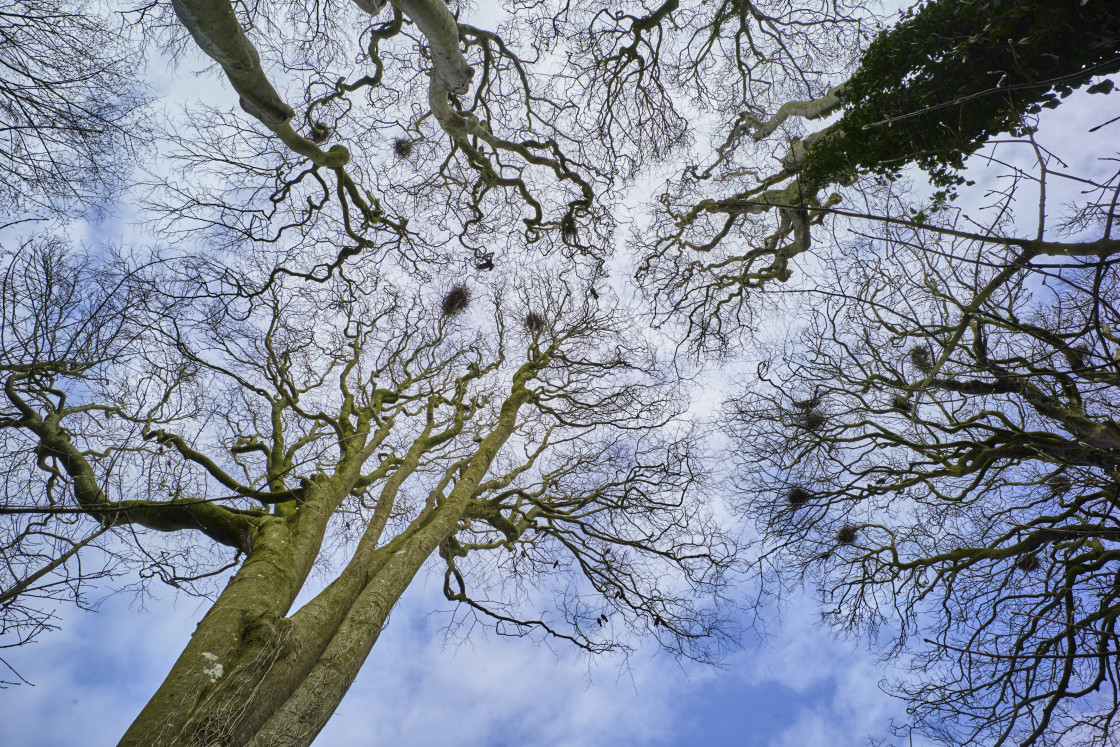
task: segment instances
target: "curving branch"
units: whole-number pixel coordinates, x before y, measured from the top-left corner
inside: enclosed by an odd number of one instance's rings
[[[427,40],[433,63],[448,91],[457,95],[464,95],[468,90],[475,71],[467,62],[460,48],[459,25],[446,4],[441,0],[398,0],[396,4],[417,27]],[[385,6],[385,0],[355,0],[356,5],[362,10],[376,16]]]
[[[21,415],[18,425],[39,439],[36,448],[39,468],[56,475],[58,469],[47,464],[48,459],[61,466],[71,480],[75,500],[83,511],[99,521],[103,527],[134,524],[162,532],[173,532],[189,529],[199,530],[215,541],[247,553],[252,549],[253,515],[203,501],[185,501],[180,503],[156,500],[113,501],[103,492],[95,472],[84,454],[73,443],[63,428],[56,412],[43,417],[18,391],[19,383],[27,376],[13,375],[5,381],[4,390],[8,400]],[[51,513],[47,507],[43,512]]]
[[[176,14],[201,50],[221,66],[234,89],[239,94],[241,107],[279,137],[289,148],[318,165],[330,168],[340,168],[349,161],[350,153],[344,146],[336,145],[325,153],[313,142],[295,132],[290,123],[294,116],[294,111],[280,96],[268,79],[262,67],[259,54],[242,29],[229,0],[171,0]]]

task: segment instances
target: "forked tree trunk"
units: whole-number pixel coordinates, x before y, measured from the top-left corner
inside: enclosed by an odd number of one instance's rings
[[[355,458],[345,457],[336,476],[318,479],[308,500],[294,516],[270,516],[261,522],[250,554],[202,621],[161,687],[128,730],[120,744],[143,746],[310,745],[335,711],[375,643],[393,606],[440,543],[452,536],[497,453],[515,428],[518,409],[528,396],[525,386],[517,383],[501,409],[497,425],[481,443],[449,493],[424,509],[410,525],[388,543],[377,546],[385,520],[380,506],[389,504],[408,473],[408,459],[421,457],[424,449],[413,449],[398,472],[386,480],[378,510],[345,569],[332,584],[290,617],[285,617],[318,554],[329,516],[357,481],[366,447]]]

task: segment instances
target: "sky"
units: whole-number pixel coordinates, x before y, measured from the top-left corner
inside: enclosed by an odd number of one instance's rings
[[[887,724],[904,716],[903,705],[879,690],[885,667],[861,642],[841,639],[820,624],[812,599],[794,598],[780,616],[768,616],[769,634],[765,640],[751,636],[716,669],[678,661],[650,647],[640,648],[625,661],[611,657],[590,661],[562,643],[548,646],[526,639],[506,638],[478,628],[466,638],[447,635],[448,603],[442,598],[438,576],[422,573],[400,602],[354,685],[316,743],[344,747],[369,744],[562,747],[583,745],[789,747],[843,747],[868,744],[867,737],[888,738]],[[123,592],[103,599],[97,612],[61,608],[58,631],[44,635],[30,646],[3,654],[32,684],[0,690],[0,742],[8,746],[53,747],[114,744],[162,680],[206,609],[206,601],[177,596],[167,590],[162,597],[138,602]],[[1087,113],[1066,105],[1052,116],[1070,117],[1079,126],[1103,122],[1097,107]],[[206,77],[194,85],[206,86],[212,104],[214,80]],[[888,739],[887,744],[923,745],[923,741]]]
[[[883,736],[888,719],[901,716],[900,704],[877,689],[883,667],[857,643],[838,640],[818,625],[811,603],[792,606],[767,642],[749,641],[719,669],[682,664],[649,648],[634,653],[627,663],[615,658],[590,662],[564,646],[549,647],[476,629],[467,639],[447,637],[448,603],[439,596],[439,578],[421,576],[400,602],[358,678],[315,744],[343,747],[374,744],[427,745],[501,746],[574,747],[581,745],[795,747],[864,746],[868,734]],[[3,744],[42,747],[114,744],[159,684],[206,608],[198,600],[167,595],[145,601],[143,610],[125,593],[105,599],[98,612],[61,609],[60,630],[21,650],[5,652],[8,659],[33,683],[0,691]]]

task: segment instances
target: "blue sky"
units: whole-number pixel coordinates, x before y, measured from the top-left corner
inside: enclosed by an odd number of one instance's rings
[[[726,670],[681,664],[649,648],[636,652],[626,664],[615,658],[591,662],[562,645],[551,647],[477,630],[467,639],[448,637],[442,629],[450,617],[432,610],[447,610],[434,582],[420,578],[400,603],[354,685],[316,744],[341,746],[378,744],[431,745],[529,745],[544,747],[596,745],[827,746],[863,745],[869,732],[882,736],[888,718],[901,715],[899,704],[877,690],[882,667],[860,647],[833,639],[816,625],[812,606],[797,605],[784,614],[784,626],[766,643],[753,642],[726,660]],[[194,598],[146,600],[143,611],[126,594],[107,598],[97,613],[62,609],[62,629],[7,657],[35,684],[0,692],[0,710],[5,744],[44,747],[114,744],[166,673],[205,608]]]
[[[903,718],[903,707],[877,689],[884,666],[860,644],[836,639],[820,626],[811,600],[794,600],[766,641],[748,638],[740,651],[728,657],[722,670],[681,663],[649,647],[636,651],[627,662],[609,658],[591,663],[563,644],[545,645],[530,640],[503,638],[481,628],[465,639],[445,635],[448,603],[439,596],[437,579],[421,576],[401,601],[355,683],[317,744],[342,746],[371,744],[560,747],[586,745],[837,747],[866,744],[867,735],[882,737],[891,718]],[[143,609],[125,593],[107,598],[96,613],[60,608],[60,630],[5,655],[33,684],[0,691],[3,745],[45,747],[114,744],[164,676],[206,608],[206,601],[174,596],[168,589],[162,598],[145,600]],[[1047,117],[1061,117],[1082,131],[1105,120],[1103,101],[1092,101],[1083,109],[1075,99]],[[212,78],[200,79],[211,102],[216,97]],[[113,232],[99,228],[88,236],[95,241]]]
[[[613,657],[590,662],[565,644],[542,645],[534,641],[501,637],[477,628],[468,639],[448,637],[443,629],[450,619],[436,577],[426,583],[423,574],[402,599],[354,685],[316,744],[344,747],[373,744],[559,747],[590,745],[821,747],[865,744],[864,734],[881,731],[900,706],[876,689],[882,672],[872,657],[856,645],[834,640],[815,624],[816,614],[809,603],[788,612],[782,630],[764,642],[748,638],[742,651],[729,657],[721,670],[679,662],[647,645],[625,661]],[[33,684],[0,691],[3,745],[37,747],[114,744],[168,672],[207,607],[206,601],[176,595],[164,588],[162,598],[138,601],[124,592],[104,599],[95,613],[65,607],[58,610],[60,630],[42,636],[35,644],[4,654]],[[189,73],[209,66],[201,61],[171,71],[157,62],[148,76],[171,107],[195,97],[235,110],[236,96],[212,76],[194,77]],[[72,226],[76,238],[94,246],[133,232],[127,204],[104,222]]]

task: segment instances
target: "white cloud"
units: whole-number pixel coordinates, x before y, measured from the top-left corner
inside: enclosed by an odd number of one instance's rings
[[[835,747],[866,744],[866,734],[884,735],[888,718],[901,716],[901,706],[876,688],[883,671],[875,658],[855,644],[836,640],[817,625],[815,609],[807,599],[787,607],[781,628],[767,644],[749,646],[728,659],[725,672],[676,662],[647,648],[634,655],[626,666],[617,659],[586,660],[563,644],[550,648],[527,639],[507,638],[477,628],[469,639],[448,638],[443,631],[446,603],[419,579],[394,612],[389,625],[318,743],[335,747],[376,744],[429,745],[562,747],[692,745]],[[148,613],[132,609],[127,596],[108,599],[100,614],[64,611],[61,630],[11,657],[37,685],[0,692],[0,718],[5,724],[5,744],[41,747],[114,744],[162,680],[206,609],[191,599],[154,601]]]
[[[673,722],[672,689],[680,674],[674,663],[650,658],[635,662],[627,675],[616,660],[588,663],[564,648],[552,651],[529,640],[484,634],[458,644],[439,631],[441,616],[423,614],[440,603],[433,596],[417,592],[403,600],[343,704],[319,740],[325,744],[342,745],[386,742],[419,746],[445,744],[451,734],[456,745],[530,744],[545,747],[561,747],[594,744],[658,744],[667,740]]]

